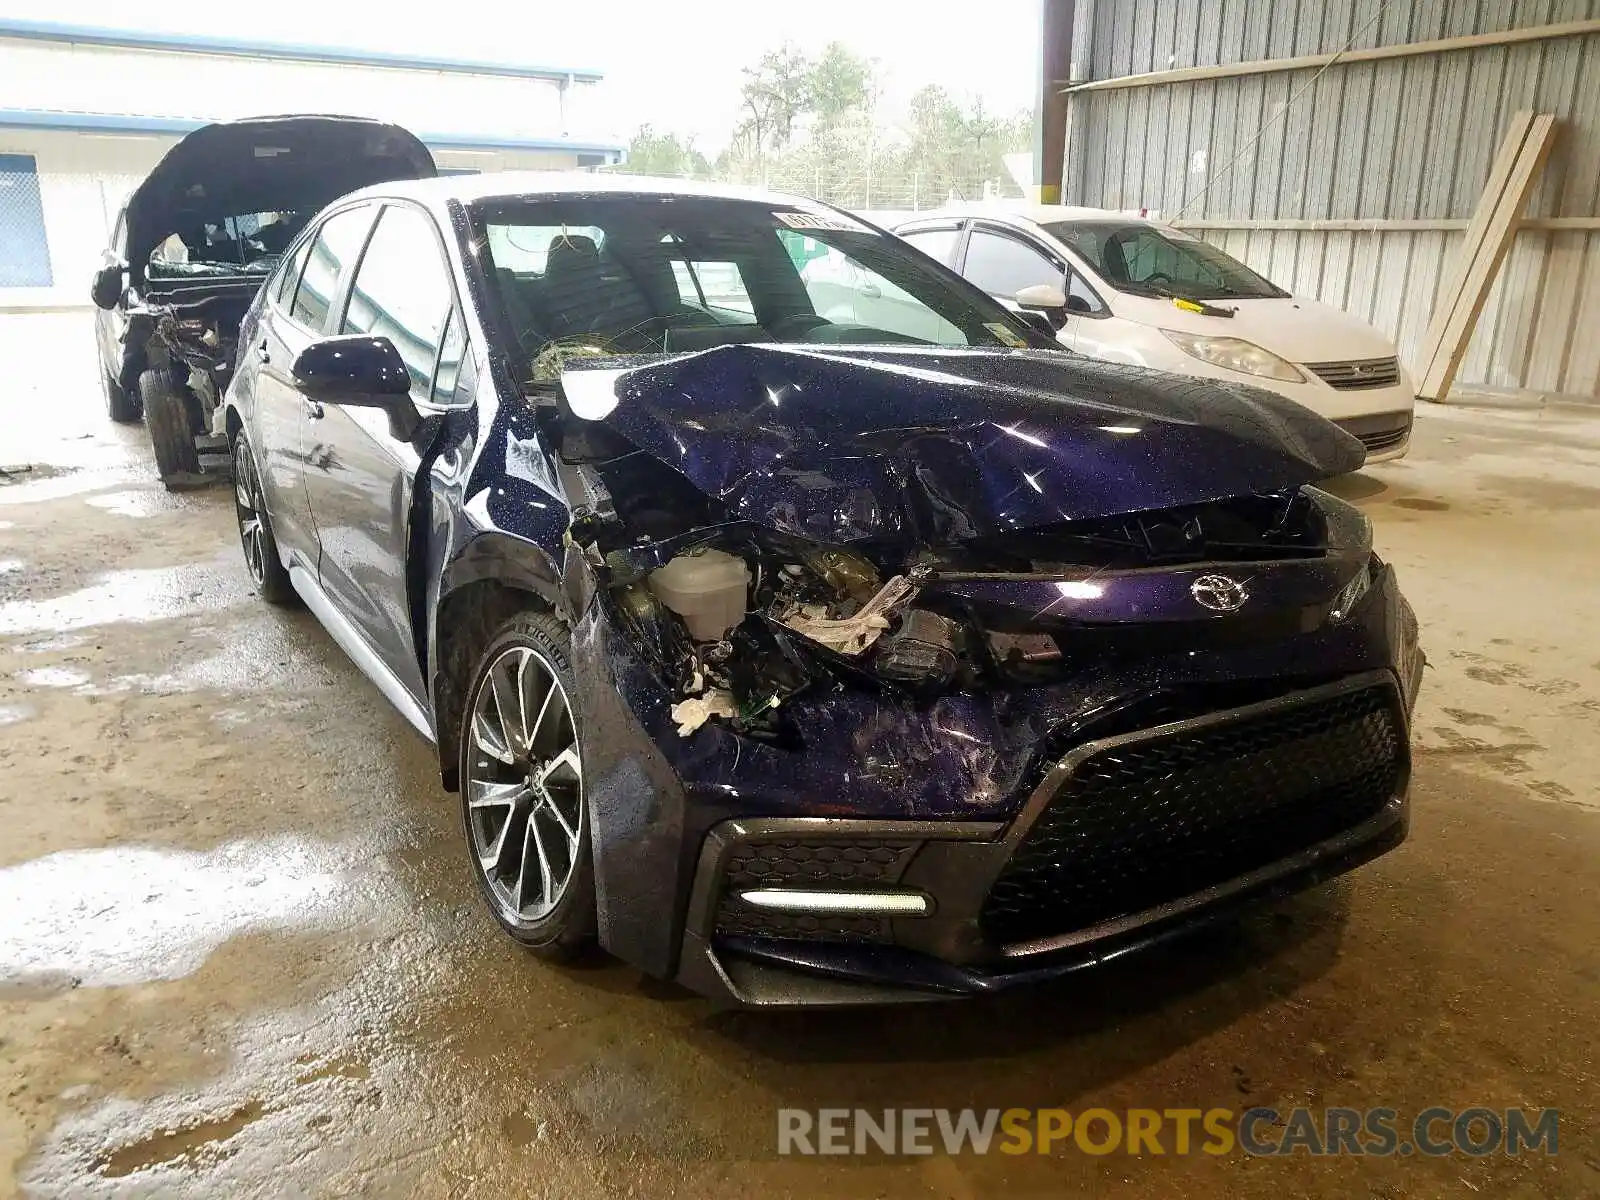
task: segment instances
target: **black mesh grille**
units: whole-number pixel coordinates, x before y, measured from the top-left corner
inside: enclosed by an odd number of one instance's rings
[[[848,886],[894,882],[919,843],[915,841],[872,839],[829,841],[788,838],[746,841],[733,848],[725,867],[725,885],[738,888]]]
[[[1337,834],[1376,814],[1398,790],[1404,768],[1404,734],[1392,688],[1380,686],[1327,697],[1194,730],[1106,749],[1082,762],[1025,837],[986,899],[981,917],[985,934],[1000,945],[1069,932],[1177,899],[1252,871]]]
[[[761,888],[848,889],[880,887],[894,884],[921,843],[915,840],[860,838],[845,840],[787,837],[751,839],[734,846],[725,861],[722,894],[719,900],[715,929],[718,935],[798,938],[812,940],[889,941],[888,923],[881,918],[868,916],[804,915],[758,909],[739,900],[736,891]]]
[[[724,896],[717,915],[716,934],[727,936],[775,937],[825,941],[889,941],[887,922],[878,917],[781,913],[757,909],[741,902],[733,895]]]

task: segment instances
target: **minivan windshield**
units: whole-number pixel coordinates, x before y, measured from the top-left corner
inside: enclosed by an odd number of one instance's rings
[[[678,353],[730,344],[763,342],[861,346],[890,344],[1004,348],[1050,345],[998,304],[902,243],[841,213],[755,200],[684,196],[588,195],[484,201],[471,207],[476,240],[487,250],[487,274],[533,379],[553,378],[572,356]]]
[[[1078,254],[1112,288],[1135,295],[1179,297],[1198,301],[1255,298],[1282,298],[1290,295],[1212,245],[1177,230],[1140,223],[1108,220],[1045,223],[1043,228]]]

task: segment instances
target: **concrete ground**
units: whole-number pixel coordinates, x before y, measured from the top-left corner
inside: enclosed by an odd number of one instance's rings
[[[614,963],[555,970],[526,957],[491,927],[467,874],[454,801],[439,788],[432,755],[309,617],[267,609],[248,592],[226,489],[170,497],[155,481],[143,428],[113,428],[102,415],[85,317],[0,319],[0,465],[34,464],[0,486],[0,1191],[47,1196],[383,1195],[944,1197],[1072,1195],[1118,1183],[1143,1196],[1585,1197],[1600,1194],[1600,811],[1600,550],[1600,410],[1425,410],[1410,459],[1346,479],[1421,616],[1430,662],[1417,719],[1414,828],[1408,844],[1358,874],[1220,932],[1061,985],[992,1002],[846,1013],[726,1014]],[[1558,1157],[1278,1159],[1110,1155],[779,1158],[776,1110],[830,1107],[1288,1108],[1337,1104],[1368,1108],[1555,1106],[1562,1110]]]

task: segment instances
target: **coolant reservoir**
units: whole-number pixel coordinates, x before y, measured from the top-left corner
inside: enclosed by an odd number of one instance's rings
[[[745,617],[750,573],[742,558],[712,549],[677,556],[649,576],[649,586],[665,606],[681,616],[695,641],[719,641]]]

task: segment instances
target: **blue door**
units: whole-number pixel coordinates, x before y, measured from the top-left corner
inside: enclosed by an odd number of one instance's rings
[[[35,159],[32,155],[0,154],[0,287],[50,287],[53,282],[44,225]]]

